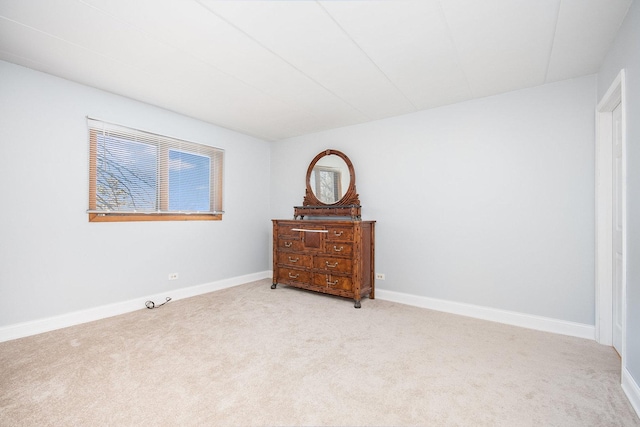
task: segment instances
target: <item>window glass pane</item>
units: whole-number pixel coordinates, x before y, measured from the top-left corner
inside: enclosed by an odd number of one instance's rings
[[[210,203],[211,161],[209,157],[182,151],[174,150],[169,150],[169,211],[188,211],[207,212],[211,210]]]
[[[147,144],[124,139],[111,135],[97,135],[96,171],[96,206],[99,210],[122,211],[157,211],[157,204],[156,184],[157,178],[157,149],[155,145]]]

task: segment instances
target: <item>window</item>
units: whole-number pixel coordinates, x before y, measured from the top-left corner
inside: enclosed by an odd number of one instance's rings
[[[222,215],[222,180],[224,151],[220,149],[125,127],[89,118],[90,183],[89,188],[89,221],[201,220],[220,220]]]

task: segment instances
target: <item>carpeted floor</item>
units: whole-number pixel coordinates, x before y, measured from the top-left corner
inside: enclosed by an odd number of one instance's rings
[[[640,421],[620,388],[620,361],[614,350],[591,341],[530,330],[422,309],[380,300],[363,300],[362,309],[355,310],[351,301],[280,286],[272,291],[269,279],[171,303],[153,310],[142,309],[133,313],[0,344],[0,426],[326,426],[368,425],[374,426],[640,426]]]

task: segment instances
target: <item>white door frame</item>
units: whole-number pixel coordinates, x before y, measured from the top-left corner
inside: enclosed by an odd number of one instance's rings
[[[626,206],[626,155],[625,72],[623,68],[617,76],[606,93],[597,105],[596,111],[595,186],[596,229],[595,238],[596,247],[595,262],[595,287],[596,341],[604,345],[612,346],[613,324],[613,278],[613,264],[612,260],[613,250],[612,232],[613,220],[612,208],[613,184],[612,178],[613,172],[612,158],[613,136],[613,127],[612,112],[618,104],[622,106],[622,216],[623,232],[622,241],[623,249],[622,270],[623,274],[622,283],[622,366],[624,367],[626,347],[626,309],[627,229]]]

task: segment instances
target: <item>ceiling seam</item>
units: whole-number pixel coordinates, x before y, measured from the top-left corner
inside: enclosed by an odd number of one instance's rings
[[[367,53],[347,31],[342,26],[318,0],[316,0],[316,4],[321,8],[334,23],[347,37],[364,55],[385,78],[405,99],[409,104],[413,107],[414,111],[418,111],[418,108],[411,100],[393,81],[380,67]]]
[[[312,82],[314,83],[362,115],[367,120],[372,120],[369,116],[359,109],[310,76],[283,57],[275,52],[242,29],[224,17],[209,8],[199,0],[194,0],[210,13],[216,16],[243,34],[259,46],[278,58]]]
[[[547,64],[545,71],[543,83],[547,83],[549,71],[551,64],[551,60],[555,45],[557,29],[558,27],[560,10],[561,8],[562,0],[559,0],[557,4],[555,24],[554,23],[553,32],[551,37],[551,41],[548,53],[548,57]]]
[[[460,59],[460,57],[454,37],[453,37],[451,29],[442,5],[442,0],[438,0],[437,4],[445,26],[447,36],[451,43],[454,58],[457,65],[461,71],[472,99],[476,97],[468,77],[467,72]]]

